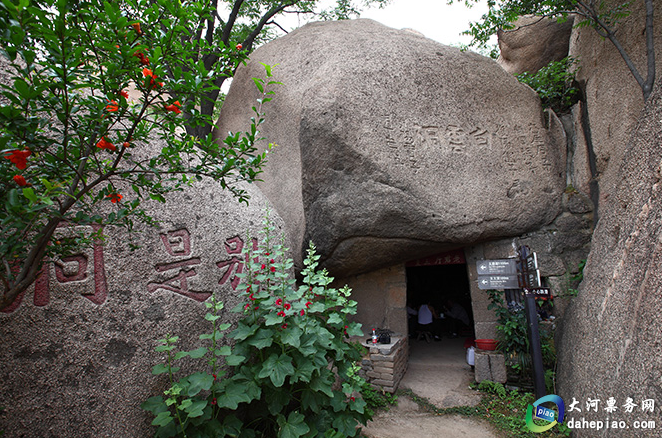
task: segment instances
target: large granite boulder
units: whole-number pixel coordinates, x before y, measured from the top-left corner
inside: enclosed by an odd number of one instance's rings
[[[514,29],[500,30],[497,33],[500,56],[497,62],[507,71],[512,74],[518,74],[526,72],[535,73],[541,68],[553,61],[559,61],[568,56],[569,43],[574,20],[572,17],[564,22],[558,22],[558,20],[528,15],[520,18],[514,23]]]
[[[0,428],[9,437],[146,437],[154,434],[150,426],[153,416],[140,408],[141,402],[163,391],[168,377],[151,375],[151,367],[164,360],[164,353],[153,352],[158,341],[168,334],[180,336],[182,348],[198,348],[198,334],[209,332],[210,325],[202,319],[207,310],[203,303],[214,292],[229,310],[242,300],[236,275],[243,270],[242,247],[253,244],[246,237],[249,230],[254,237],[261,228],[266,200],[255,185],[245,185],[252,198],[250,207],[240,204],[216,183],[205,180],[193,187],[168,195],[166,204],[146,201],[147,211],[160,222],[157,228],[139,227],[139,233],[130,236],[123,230],[104,228],[105,242],[47,265],[34,286],[17,302],[0,314],[0,364],[0,399],[5,409],[0,415]],[[223,321],[233,322],[237,315],[226,311]],[[139,244],[141,248],[132,252],[129,243]],[[282,228],[282,222],[274,215],[273,219]]]
[[[627,148],[618,176],[621,182],[613,194],[595,231],[583,281],[564,318],[557,350],[559,355],[558,377],[560,394],[567,406],[575,399],[580,402],[581,414],[573,411],[575,419],[603,420],[609,416],[613,420],[626,422],[630,429],[622,430],[597,431],[588,429],[577,430],[575,436],[660,437],[659,430],[634,429],[634,421],[657,420],[658,429],[662,396],[662,320],[659,313],[662,308],[662,243],[662,123],[662,96],[659,80],[657,90],[646,105],[646,110]],[[586,409],[586,401],[600,399],[598,412]],[[609,415],[604,411],[613,396],[618,410]],[[653,413],[645,408],[645,400],[655,400]],[[628,399],[638,406],[627,411]],[[566,421],[574,417],[569,412]]]
[[[569,55],[579,60],[579,68],[576,78],[584,90],[585,100],[584,113],[582,118],[583,126],[577,128],[583,131],[586,138],[589,156],[592,168],[592,178],[599,183],[591,195],[593,199],[598,200],[597,211],[599,216],[600,209],[611,202],[609,198],[620,181],[618,174],[624,151],[643,108],[644,102],[641,89],[627,67],[621,56],[612,43],[599,35],[592,27],[575,27],[570,42]],[[645,1],[630,2],[626,5],[629,15],[618,20],[616,36],[644,78],[647,70],[645,22]],[[603,12],[621,6],[625,3],[620,0],[606,0],[600,4]],[[654,28],[654,41],[657,48],[662,47],[662,27],[656,22]],[[662,71],[662,58],[657,56],[656,68],[658,72]],[[659,18],[659,7],[656,14]]]
[[[543,112],[536,94],[488,58],[446,46],[410,32],[395,30],[369,20],[311,23],[254,51],[250,62],[238,71],[224,105],[216,132],[217,136],[236,129],[251,111],[250,97],[259,97],[251,78],[263,76],[263,63],[274,65],[275,79],[281,82],[273,101],[266,106],[267,120],[261,132],[278,146],[270,153],[270,162],[260,187],[284,219],[295,255],[299,261],[309,239],[316,244],[332,274],[339,277],[367,271],[459,246],[504,236],[516,236],[550,222],[558,215],[565,182],[565,138],[559,122],[554,116]]]

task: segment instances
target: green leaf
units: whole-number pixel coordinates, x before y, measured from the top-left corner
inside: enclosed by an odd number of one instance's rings
[[[178,360],[184,357],[190,356],[189,355],[190,353],[185,351],[181,351],[177,353],[176,353],[174,357],[174,360]]]
[[[158,414],[167,410],[167,407],[162,397],[160,396],[155,396],[150,398],[141,404],[141,408],[148,411],[153,413],[154,415],[158,415]]]
[[[248,339],[248,344],[260,349],[266,348],[272,345],[273,339],[274,331],[270,329],[266,329],[260,328],[256,334]]]
[[[169,369],[167,365],[163,364],[156,364],[152,369],[152,373],[153,375],[157,375],[169,372]]]
[[[216,356],[227,356],[231,354],[231,347],[229,346],[223,346],[215,350],[215,352],[214,352]]]
[[[204,357],[208,350],[206,347],[201,347],[197,349],[189,352],[190,357],[196,359],[198,359]]]
[[[260,372],[259,372],[258,377],[263,378],[269,377],[274,386],[281,387],[284,383],[286,376],[294,374],[294,368],[292,365],[292,358],[284,353],[279,356],[274,352],[264,363]]]
[[[288,417],[287,421],[283,421],[284,417],[280,414],[277,421],[280,427],[278,434],[278,438],[298,438],[310,431],[309,426],[304,422],[305,418],[304,415],[298,412],[291,412]]]
[[[158,414],[152,422],[151,424],[155,426],[158,426],[163,427],[169,424],[174,419],[169,411],[163,411]]]
[[[339,324],[344,322],[338,313],[334,313],[332,314],[331,314],[327,321],[328,324]]]
[[[23,194],[25,198],[27,198],[30,202],[34,203],[38,203],[38,199],[34,192],[34,191],[31,187],[27,187],[22,189]]]
[[[189,406],[184,409],[188,414],[188,416],[193,418],[202,416],[204,412],[203,410],[208,404],[207,400],[202,399],[198,399],[193,401]]]
[[[244,384],[235,382],[227,379],[225,386],[223,389],[223,396],[218,398],[217,399],[217,404],[220,409],[224,407],[233,410],[238,408],[239,403],[249,403],[252,399],[245,389]]]
[[[300,344],[300,339],[303,333],[301,329],[295,326],[295,327],[288,328],[283,331],[281,335],[281,339],[284,344],[289,345],[295,348],[299,348]]]
[[[230,366],[237,366],[243,363],[246,359],[246,357],[238,355],[230,355],[225,358],[226,364]]]
[[[260,92],[260,93],[264,93],[264,89],[263,80],[259,78],[254,78],[256,77],[252,78],[256,86]]]
[[[188,379],[189,385],[187,394],[189,396],[193,396],[197,395],[200,391],[205,390],[205,391],[210,389],[214,381],[213,376],[203,372],[198,372],[189,376]]]
[[[255,333],[259,327],[258,325],[248,325],[242,321],[240,321],[236,330],[233,331],[229,336],[238,341],[244,340]]]
[[[278,414],[289,404],[292,399],[292,394],[289,388],[271,388],[267,391],[265,388],[265,399],[270,413],[274,416]]]
[[[357,430],[356,428],[357,424],[356,420],[353,416],[346,414],[335,415],[333,423],[333,427],[343,436],[351,437],[356,435]]]

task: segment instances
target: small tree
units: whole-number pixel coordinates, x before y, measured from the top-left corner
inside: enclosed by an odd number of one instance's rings
[[[207,91],[201,103],[200,112],[210,117],[216,108],[218,100],[222,98],[220,88],[227,79],[234,76],[237,64],[225,62],[224,56],[214,48],[237,47],[246,55],[261,43],[268,41],[280,34],[288,32],[278,22],[280,17],[296,14],[296,15],[327,20],[345,19],[359,15],[361,8],[352,0],[337,0],[326,9],[320,9],[320,0],[212,0],[204,3],[208,13],[202,20],[189,22],[189,38],[200,46],[207,46],[213,49],[193,52],[186,54],[195,62],[202,62],[207,69],[215,71],[213,80],[214,88]],[[206,137],[212,130],[214,124],[189,124],[186,131],[199,137]],[[390,0],[361,0],[365,6],[376,4],[380,6],[387,4]]]
[[[204,318],[211,323],[211,333],[199,335],[204,346],[191,351],[175,352],[177,337],[167,335],[155,350],[166,354],[165,362],[153,367],[153,375],[167,374],[170,385],[162,395],[152,397],[141,405],[153,414],[157,437],[233,436],[294,438],[299,437],[348,437],[357,435],[359,423],[365,424],[372,415],[359,393],[366,383],[358,374],[363,347],[349,344],[348,337],[362,335],[360,324],[348,320],[348,315],[355,314],[357,303],[349,299],[350,291],[346,286],[340,290],[329,287],[333,279],[323,270],[317,271],[319,257],[311,243],[304,264],[302,284],[296,288],[293,276],[293,261],[285,256],[282,240],[274,239],[275,226],[266,218],[258,250],[244,249],[247,262],[241,287],[243,301],[233,311],[242,315],[235,329],[229,334],[234,346],[221,346],[222,331],[229,328],[229,324],[219,324],[221,305],[213,298],[206,306],[211,310]],[[176,381],[178,360],[187,357],[202,361],[202,370],[183,376]],[[222,378],[227,370],[230,376]]]
[[[188,113],[187,126],[210,125],[212,116],[199,111],[204,96],[217,90],[213,69],[187,55],[211,50],[206,41],[193,38],[190,29],[211,16],[204,1],[174,2],[167,0],[128,0],[121,2],[87,2],[64,0],[33,2],[20,0],[17,5],[7,0],[0,4],[0,49],[8,61],[13,83],[1,85],[4,102],[0,102],[0,280],[2,284],[0,310],[8,306],[35,280],[45,257],[58,257],[100,236],[91,234],[59,239],[53,237],[59,225],[118,225],[132,230],[134,218],[151,224],[151,217],[141,208],[141,200],[149,198],[164,202],[164,194],[208,176],[245,202],[248,195],[235,183],[257,179],[267,153],[257,153],[258,128],[264,119],[260,105],[270,99],[262,81],[263,97],[256,106],[249,132],[230,135],[220,147],[210,136],[197,137],[181,134],[183,123],[182,111]],[[235,47],[220,47],[217,55],[225,66],[235,66],[245,59],[245,53]],[[147,150],[150,142],[159,136],[168,145],[157,151]],[[129,98],[132,89],[139,97]]]
[[[570,14],[576,14],[579,18],[577,26],[593,28],[601,37],[606,38],[614,45],[641,89],[645,101],[650,96],[655,79],[655,58],[653,24],[653,0],[638,0],[644,2],[646,10],[645,31],[647,65],[645,77],[636,67],[617,36],[617,25],[619,21],[629,15],[628,7],[631,2],[625,2],[607,10],[602,1],[588,0],[492,0],[488,2],[489,9],[480,22],[472,23],[469,30],[464,33],[473,36],[472,45],[482,46],[500,29],[512,29],[514,21],[521,16],[530,14],[542,17],[555,17],[562,20],[566,19]],[[475,3],[480,0],[466,0],[467,4]]]

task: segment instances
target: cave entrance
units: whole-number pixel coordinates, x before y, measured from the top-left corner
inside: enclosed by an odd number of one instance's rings
[[[471,291],[468,274],[467,265],[463,250],[455,250],[411,262],[406,263],[407,307],[416,311],[424,304],[430,304],[434,309],[435,313],[441,317],[439,327],[436,327],[440,336],[452,338],[454,334],[458,337],[473,336],[474,321],[472,311]],[[410,339],[417,334],[416,318],[411,318],[408,326]],[[461,323],[447,321],[443,319],[457,319],[460,315]],[[450,313],[457,318],[444,318],[445,313]],[[462,313],[457,306],[464,310],[466,317]]]
[[[458,391],[457,387],[471,382],[473,373],[466,360],[466,348],[474,340],[474,320],[468,267],[463,249],[461,249],[406,263],[406,281],[409,343],[410,352],[407,372],[404,378],[405,386],[435,398],[450,396]],[[420,306],[429,303],[440,317],[443,312],[445,317],[436,320],[433,327],[440,339],[428,338],[423,334],[416,315],[410,315],[413,310],[418,311]],[[464,322],[452,321],[448,314],[457,315],[457,310],[448,310],[448,304],[461,307],[465,314]]]

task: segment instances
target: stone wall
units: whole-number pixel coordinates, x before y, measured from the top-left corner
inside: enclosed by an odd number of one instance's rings
[[[407,294],[406,273],[404,264],[338,280],[336,284],[341,286],[347,284],[352,290],[352,299],[358,302],[357,314],[351,318],[362,323],[364,332],[368,335],[373,328],[387,329],[398,335],[407,335],[407,321],[406,304]]]
[[[374,344],[368,346],[368,352],[362,362],[362,369],[368,382],[372,384],[374,388],[383,390],[390,393],[395,392],[407,369],[409,352],[409,348],[408,337],[391,337],[391,344]]]

